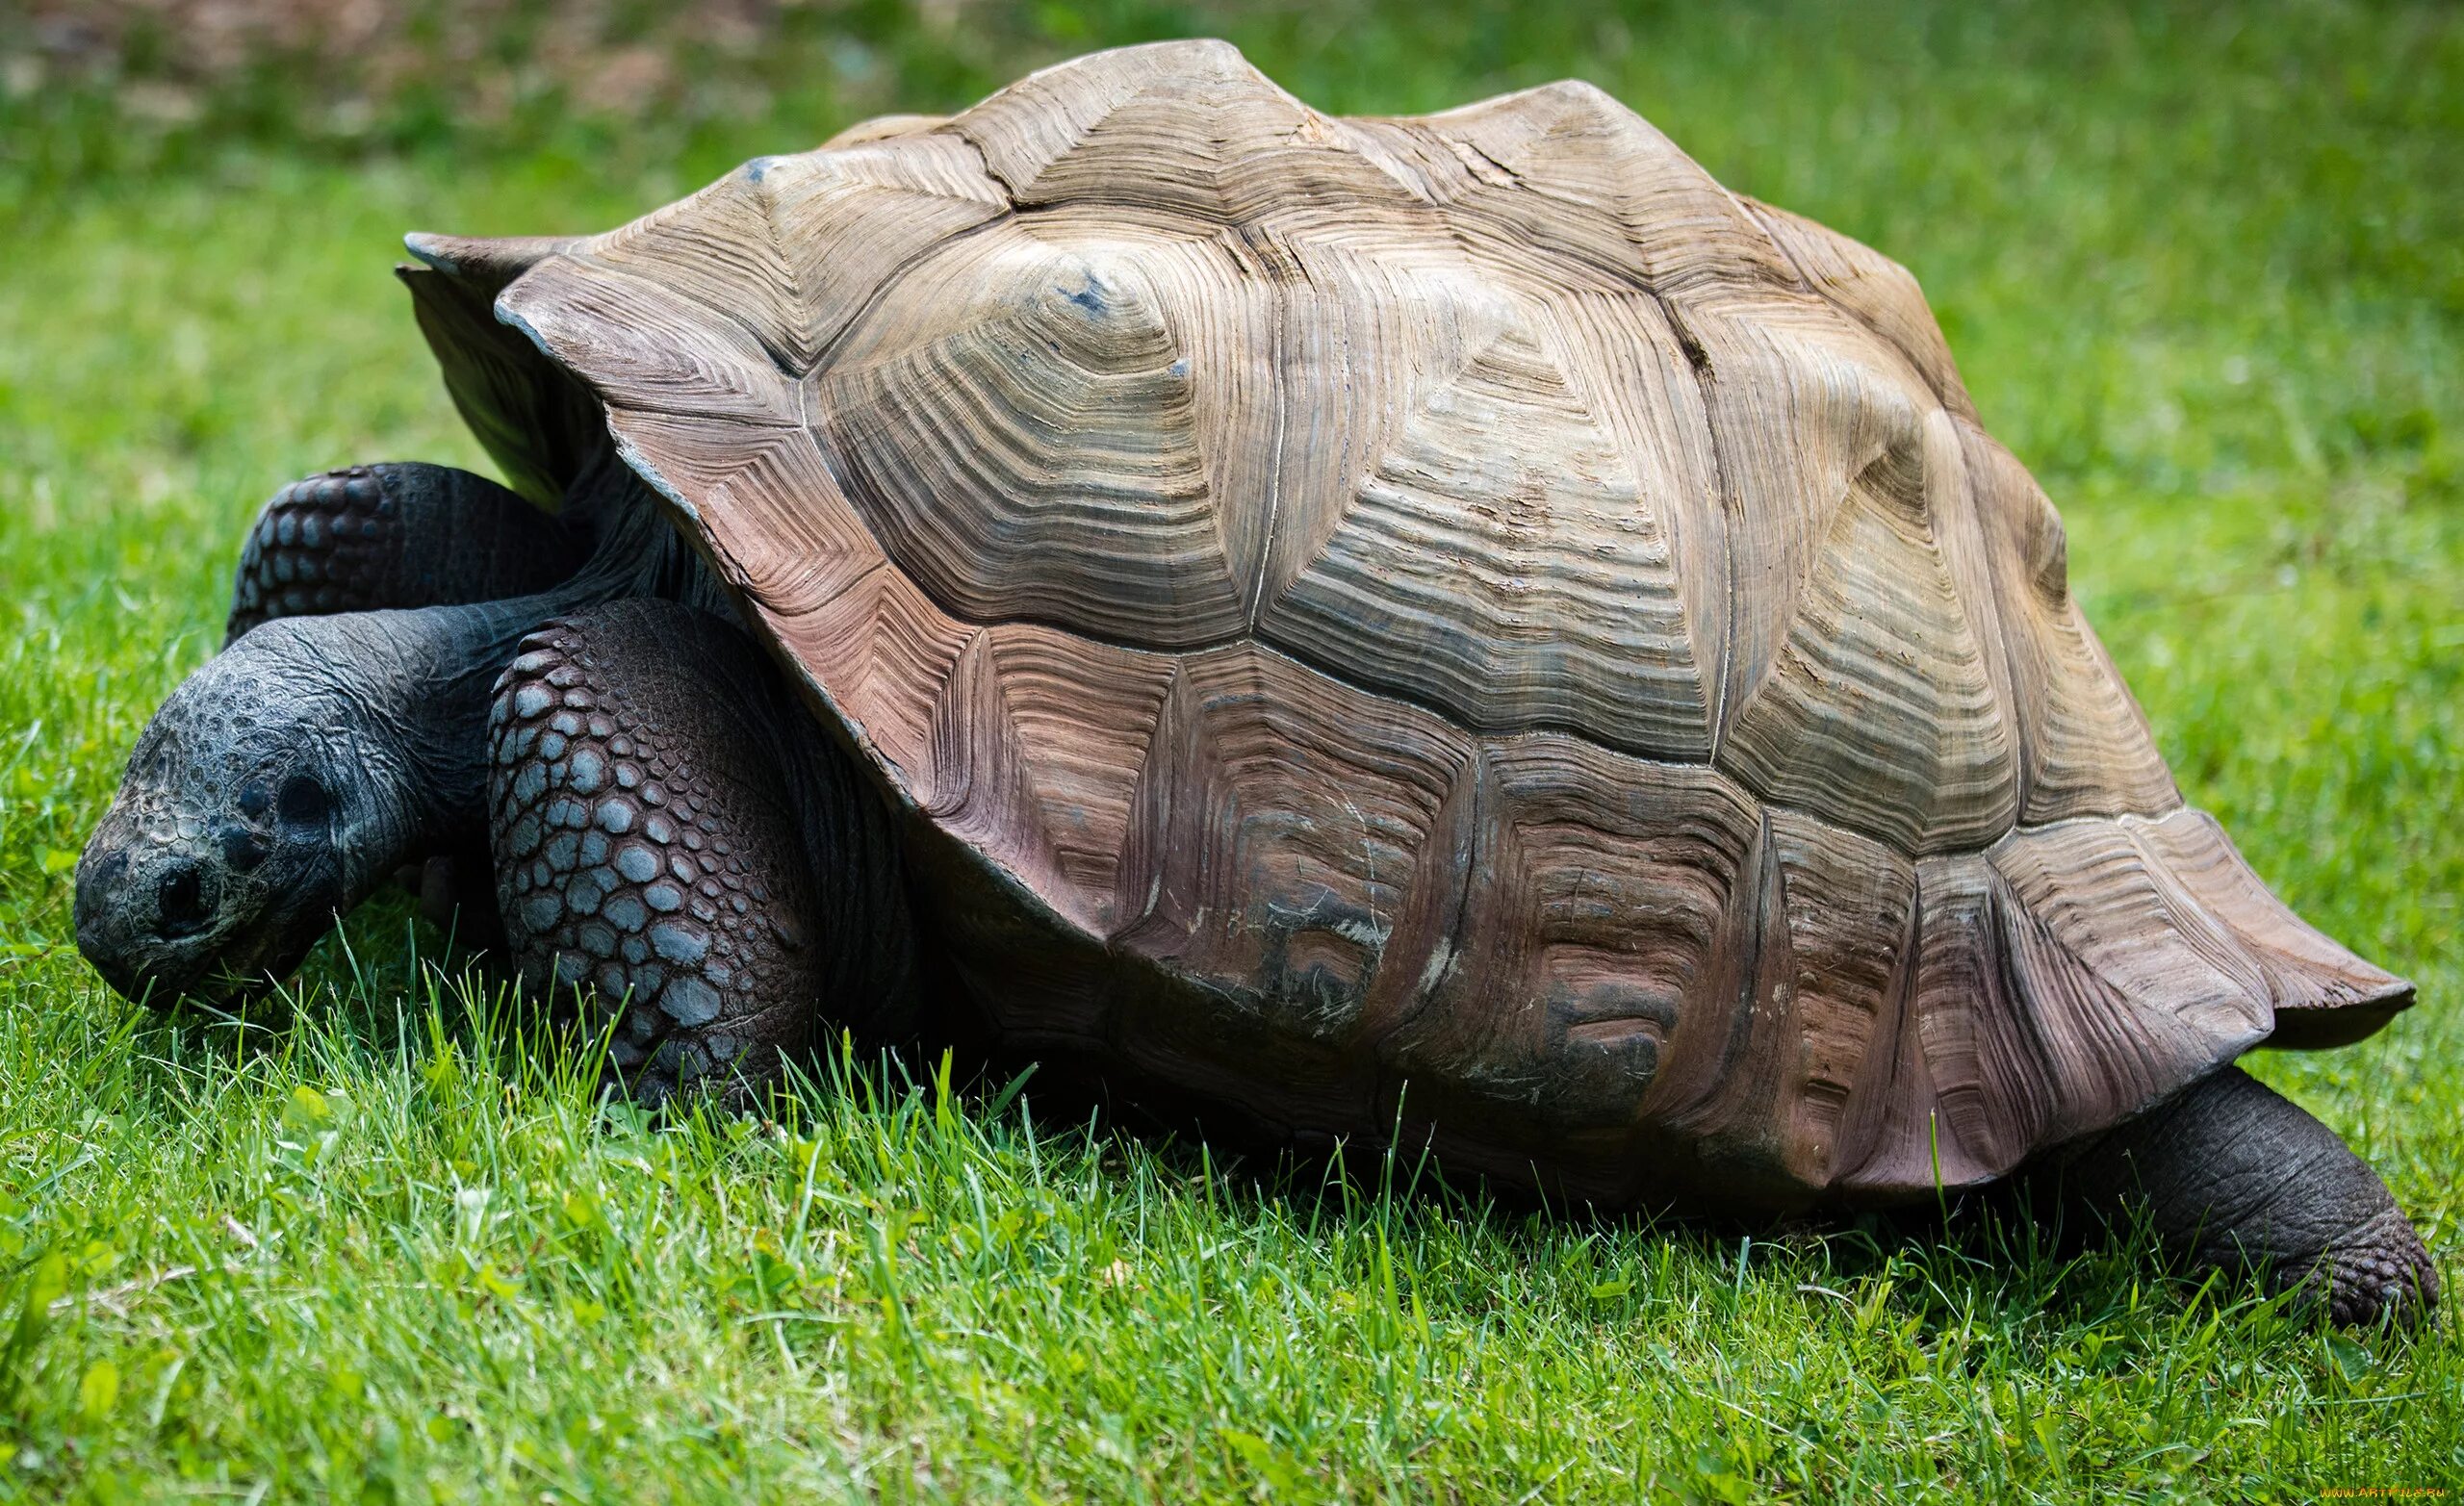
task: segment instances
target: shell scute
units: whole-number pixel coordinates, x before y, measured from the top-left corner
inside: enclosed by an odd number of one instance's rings
[[[760,610],[760,621],[797,662],[808,668],[833,712],[878,761],[885,775],[911,800],[926,803],[950,777],[935,763],[934,710],[964,650],[983,629],[950,619],[905,574],[892,567],[873,570],[834,596],[799,614]]]
[[[1099,203],[1236,223],[1250,220],[1301,198],[1395,197],[1404,187],[1345,142],[1320,115],[1275,86],[1226,42],[1197,41],[1122,48],[1065,63],[1030,76],[950,120],[947,129],[978,149],[988,168],[1020,206]]]
[[[886,280],[926,248],[1008,214],[1009,200],[963,143],[945,137],[925,135],[826,152],[759,159],[682,201],[573,248],[576,256],[667,286],[744,328],[790,374],[806,372]]]
[[[1785,287],[1795,275],[1770,238],[1736,200],[1667,138],[1616,99],[1589,84],[1567,80],[1413,121],[1439,145],[1430,162],[1452,158],[1455,171],[1439,171],[1439,198],[1458,214],[1614,282],[1638,282],[1661,294],[1676,294],[1707,284]],[[1564,212],[1534,211],[1533,197]]]
[[[2211,815],[2186,807],[2153,821],[2125,823],[2150,861],[2164,869],[2215,922],[2223,928],[2262,973],[2272,1008],[2276,1042],[2291,1045],[2329,1045],[2360,1038],[2410,1002],[2412,989],[2400,979],[2366,961],[2291,914],[2251,870]]]
[[[553,259],[554,278],[525,275],[497,300],[498,316],[525,330],[551,356],[576,371],[588,372],[601,392],[622,394],[617,408],[789,429],[802,427],[803,418],[796,393],[757,339],[735,322],[717,316],[687,294],[642,277],[568,257]]]
[[[1243,383],[1208,381],[1242,345],[1239,282],[1203,243],[1185,237],[1133,243],[1116,231],[1032,233],[1009,225],[944,249],[904,282],[902,301],[880,311],[810,384],[816,423],[846,492],[902,565],[956,614],[973,622],[1036,619],[1099,638],[1172,648],[1225,641],[1242,631],[1245,604],[1226,545],[1214,461],[1223,423],[1200,397],[1239,404]]]
[[[1119,649],[1030,624],[1003,624],[972,639],[936,706],[934,766],[941,772],[928,812],[945,830],[1015,875],[1051,876],[1046,892],[1063,915],[1092,933],[1109,933],[1117,920],[1121,862],[1130,843],[1134,793],[1177,671],[1172,657]]]
[[[1763,796],[1917,853],[1983,847],[2011,828],[2016,805],[2015,756],[2007,710],[1984,645],[1938,543],[1930,493],[1940,489],[1939,454],[1909,444],[1887,450],[1857,475],[1837,504],[1808,578],[1795,596],[1793,620],[1767,674],[1734,715],[1719,761]]]
[[[887,563],[887,557],[853,508],[833,501],[835,486],[810,432],[712,419],[693,421],[654,412],[616,412],[607,421],[636,469],[672,495],[690,498],[715,547],[710,557],[731,584],[751,599],[787,616],[808,612],[837,597]]]
[[[1736,991],[1737,934],[1755,923],[1752,862],[1760,812],[1753,797],[1710,768],[1636,760],[1562,734],[1545,732],[1484,743],[1478,765],[1474,837],[1464,906],[1423,977],[1424,995],[1384,1047],[1392,1073],[1407,1084],[1401,1110],[1418,1119],[1494,1118],[1504,1104],[1529,1107],[1535,1135],[1633,1134],[1643,1114],[1719,1076]]]
[[[1139,981],[1122,986],[1112,1028],[1120,1048],[1137,1061],[1173,1062],[1216,1087],[1247,1078],[1270,1085],[1275,1117],[1363,1113],[1375,1082],[1373,1044],[1409,1006],[1457,908],[1469,845],[1471,740],[1437,717],[1343,685],[1261,647],[1244,644],[1186,657],[1168,692],[1136,792],[1108,944]],[[1195,988],[1153,986],[1156,969]]]
[[[2033,827],[2086,815],[2160,815],[2181,806],[2181,797],[2136,704],[2068,591],[2066,538],[2058,513],[2014,456],[1964,421],[1958,426],[1992,570],[1992,599],[2010,661],[2015,716],[2022,757],[2019,822]]]
[[[1450,379],[1420,397],[1363,473],[1325,544],[1264,612],[1259,631],[1360,684],[1392,689],[1476,729],[1578,727],[1621,749],[1702,759],[1711,747],[1707,702],[1669,533],[1624,452],[1555,355],[1527,327],[1508,327],[1477,348]],[[1499,447],[1495,435],[1518,427],[1536,436],[1530,450]]]
[[[1936,396],[1950,410],[1972,421],[1974,410],[1945,339],[1913,275],[1905,267],[1845,235],[1780,208],[1740,196],[1738,202],[1758,220],[1810,288],[1888,343],[1921,373]]]

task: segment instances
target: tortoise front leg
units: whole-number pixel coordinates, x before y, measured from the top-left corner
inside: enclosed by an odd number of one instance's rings
[[[572,575],[585,558],[584,543],[572,529],[503,487],[468,472],[424,463],[384,463],[323,472],[286,485],[267,502],[243,547],[225,645],[268,620],[350,611],[462,604],[524,596],[548,589]]]
[[[2422,1241],[2376,1173],[2315,1117],[2237,1068],[2229,1065],[2139,1118],[2103,1135],[2061,1162],[2065,1190],[2101,1212],[2134,1204],[2143,1207],[2162,1244],[2202,1268],[2257,1271],[2273,1290],[2299,1290],[2341,1325],[2371,1325],[2391,1314],[2402,1324],[2418,1323],[2436,1304],[2440,1282]]]
[[[514,961],[534,988],[573,987],[614,1029],[609,1066],[629,1093],[653,1104],[695,1088],[716,1088],[736,1105],[755,1103],[828,1025],[875,1040],[904,1034],[911,1025],[914,957],[895,847],[885,813],[822,729],[791,698],[777,668],[740,632],[706,611],[641,598],[548,624],[529,637],[500,682],[491,727],[490,819],[500,905]]]

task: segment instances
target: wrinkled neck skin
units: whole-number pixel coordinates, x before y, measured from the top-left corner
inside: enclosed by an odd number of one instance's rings
[[[591,558],[567,585],[529,601],[547,603],[538,620],[613,600],[646,596],[678,600],[738,622],[734,606],[703,559],[668,521],[653,492],[611,444],[602,447],[569,491],[564,518],[591,541]]]
[[[495,683],[524,637],[544,622],[611,600],[639,596],[697,598],[706,594],[706,571],[659,513],[648,490],[609,446],[602,448],[568,495],[566,519],[592,542],[591,557],[570,581],[547,593],[488,603],[295,620],[313,649],[291,665],[299,683],[313,683],[321,674],[338,674],[365,714],[351,732],[366,751],[372,784],[390,787],[389,803],[398,814],[391,826],[369,832],[371,843],[389,843],[369,867],[371,884],[405,862],[482,846],[485,829],[486,732]]]
[[[318,938],[405,862],[481,851],[485,842],[486,731],[495,682],[524,636],[545,621],[625,596],[660,595],[705,603],[721,593],[611,447],[576,481],[565,515],[594,542],[591,559],[568,583],[541,595],[480,604],[280,619],[254,628],[192,676],[164,705],[138,744],[118,796],[80,859],[75,914],[81,950],[122,994],[165,1005],[182,996],[218,1002],[246,996],[294,969]]]
[[[475,605],[360,613],[295,620],[290,632],[271,634],[254,656],[264,661],[270,696],[291,695],[301,704],[295,720],[312,738],[318,730],[315,702],[331,700],[342,713],[322,737],[329,765],[366,781],[368,808],[362,821],[338,833],[352,904],[403,863],[462,851],[485,826],[486,730],[494,682],[524,634],[561,607],[553,596]]]

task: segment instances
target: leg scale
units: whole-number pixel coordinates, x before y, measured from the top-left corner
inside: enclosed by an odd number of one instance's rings
[[[549,624],[526,639],[500,682],[491,732],[491,815],[499,901],[516,963],[532,985],[575,989],[616,1016],[609,1065],[637,1098],[655,1103],[699,1084],[743,1100],[778,1077],[783,1059],[810,1044],[830,975],[833,938],[816,935],[810,918],[822,913],[790,780],[792,738],[822,735],[778,693],[776,672],[741,634],[709,615],[665,601],[632,600]]]

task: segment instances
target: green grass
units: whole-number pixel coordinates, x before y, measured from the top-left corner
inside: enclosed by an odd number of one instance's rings
[[[2439,7],[2289,5],[2199,19],[2086,0],[2031,13],[1996,6],[1516,13],[1451,0],[1322,0],[1227,15],[1126,7],[971,10],[946,45],[884,5],[807,12],[758,113],[533,128],[405,124],[354,145],[254,115],[113,143],[76,97],[0,110],[0,1493],[468,1498],[1425,1496],[1472,1500],[1786,1496],[2312,1498],[2334,1487],[2464,1486],[2464,1347],[2452,1321],[2422,1338],[2322,1336],[2240,1291],[2169,1278],[2136,1245],[2066,1255],[1991,1208],[1833,1227],[1726,1233],[1492,1209],[1377,1161],[1283,1175],[1046,1117],[1035,1092],[951,1096],[875,1066],[813,1090],[800,1123],[656,1125],[601,1108],[545,1054],[417,959],[438,940],[380,905],[312,962],[293,1023],[249,1032],[141,1018],[85,970],[70,941],[68,867],[150,709],[216,643],[240,529],[266,493],[296,472],[374,457],[485,464],[449,412],[387,269],[400,232],[601,229],[749,156],[815,140],[858,108],[945,107],[1059,52],[1171,32],[1226,33],[1304,97],[1339,110],[1420,110],[1573,72],[1631,101],[1732,186],[1826,219],[1912,265],[1936,301],[1985,416],[2064,505],[2078,585],[2189,792],[2305,915],[2421,984],[2423,1006],[2361,1048],[2257,1064],[2369,1156],[2427,1233],[2452,1290],[2464,1267],[2464,13]]]

